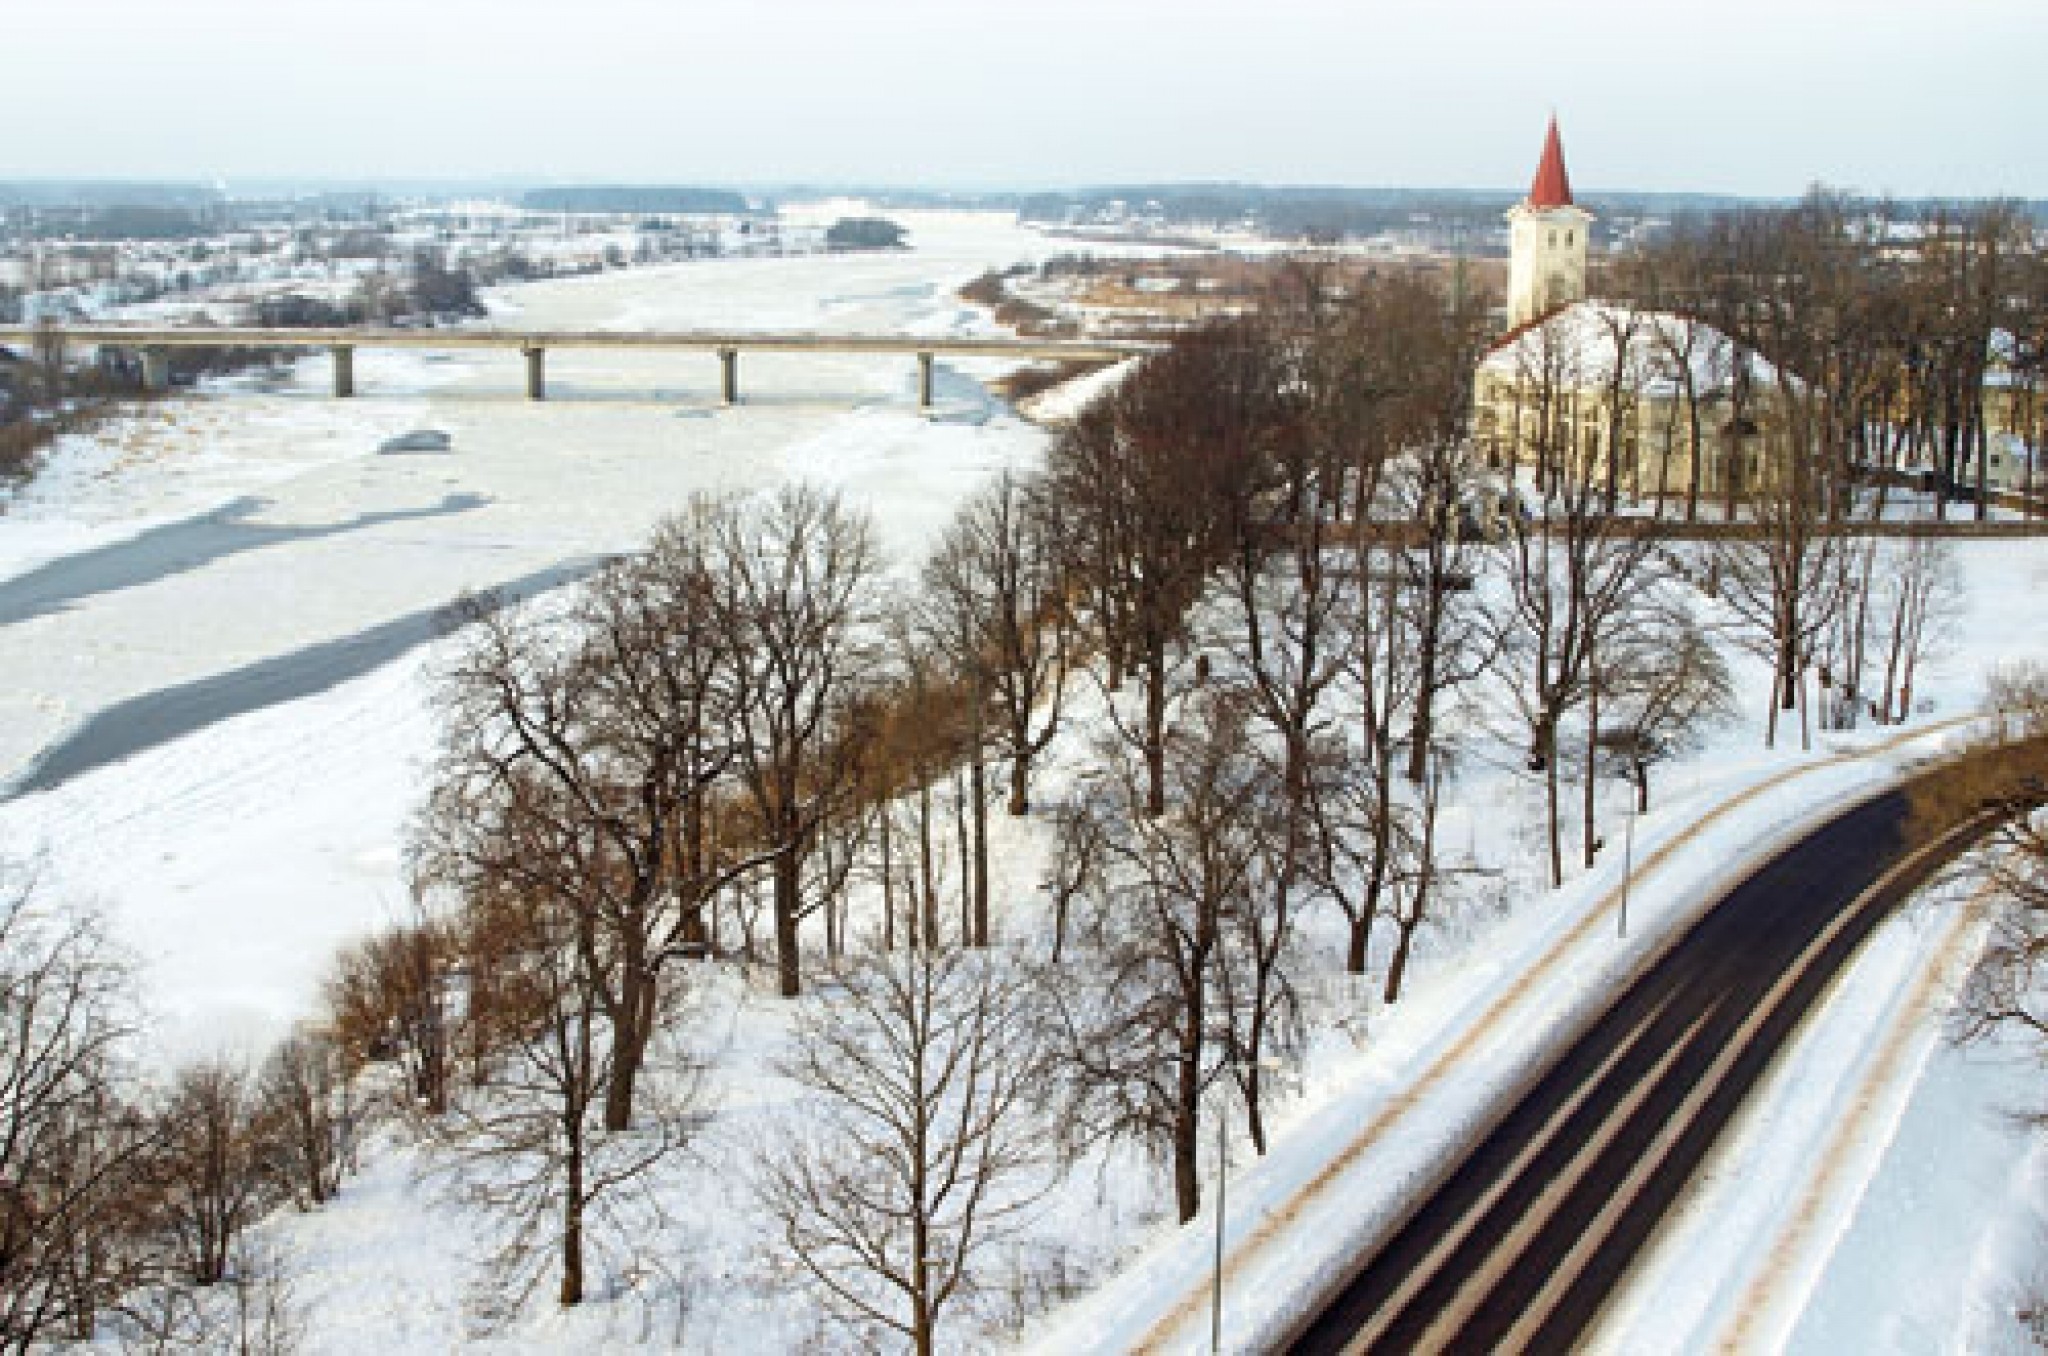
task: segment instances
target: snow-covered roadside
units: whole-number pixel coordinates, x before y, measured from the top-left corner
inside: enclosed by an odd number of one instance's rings
[[[1602,1317],[1590,1350],[1617,1353],[1645,1350],[1924,1350],[1960,1335],[1959,1306],[1968,1294],[1970,1250],[1927,1248],[1944,1231],[1920,1224],[1892,1234],[1886,1254],[1843,1257],[1837,1251],[1867,1189],[1898,1142],[1899,1128],[1943,1042],[1942,1017],[1982,940],[1981,912],[1968,907],[1967,892],[1943,885],[1881,927],[1773,1067]],[[1895,1339],[1901,1313],[1948,1309],[1903,1347]],[[1920,1191],[1939,1198],[1939,1163],[1913,1163]],[[1815,1306],[1825,1271],[1835,1292]],[[1959,1126],[1966,1139],[1986,1126]],[[1813,1334],[1794,1344],[1795,1327]]]
[[[2039,1338],[2022,1327],[2016,1312],[2024,1305],[2038,1309],[2048,1284],[2042,1269],[2048,1241],[2048,1145],[2021,1116],[2039,1111],[2039,1053],[2000,1039],[1961,1048],[1939,1039],[1931,1045],[1874,1171],[1860,1181],[1854,1209],[1784,1349],[1810,1353],[2028,1353],[2040,1351]]]
[[[2004,1038],[1958,1049],[1950,1040],[1954,992],[1981,936],[1953,888],[1943,887],[1900,913],[1871,939],[1772,1070],[1675,1219],[1660,1234],[1599,1328],[1601,1351],[1700,1349],[1889,1352],[2032,1350],[2010,1314],[2021,1290],[2039,1291],[2048,1205],[2048,1148],[2013,1115],[2035,1107],[2038,1065]],[[1942,710],[1959,710],[1979,701],[1982,677],[1999,665],[2048,662],[2039,640],[2048,618],[2048,549],[2031,542],[1958,546],[1962,578],[1954,639],[1930,693]]]
[[[1845,802],[1888,787],[1902,770],[1961,732],[1952,726],[1903,740],[1844,740],[1840,758],[1819,762],[1791,759],[1715,785],[1727,809],[1700,791],[1675,799],[1639,822],[1626,936],[1617,936],[1621,863],[1611,852],[1603,866],[1524,908],[1470,948],[1463,963],[1425,978],[1373,1031],[1370,1045],[1340,1066],[1312,1073],[1320,1092],[1289,1109],[1268,1156],[1232,1179],[1226,1233],[1224,1340],[1228,1350],[1260,1351],[1280,1339],[1322,1292],[1357,1246],[1389,1225],[1499,1102],[1689,922],[1721,886]],[[1163,1230],[1109,1286],[1054,1318],[1033,1336],[1033,1351],[1194,1349],[1207,1341],[1209,1283],[1213,1273],[1213,1214],[1183,1229]]]
[[[1371,1237],[1403,1194],[1441,1168],[1438,1156],[1544,1046],[1517,1039],[1464,1051],[1440,1083],[1430,1079],[1440,1048],[1493,1003],[1571,926],[1612,907],[1613,861],[1480,940],[1467,943],[1453,970],[1431,972],[1373,1030],[1369,1049],[1310,1072],[1310,1092],[1286,1119],[1271,1154],[1231,1182],[1226,1346],[1251,1350],[1276,1337],[1350,1241]],[[2040,1252],[2042,1155],[1998,1113],[2024,1085],[2012,1060],[1941,1048],[1939,1004],[1913,1034],[1926,1060],[1905,1060],[1886,1096],[1924,1103],[1959,1090],[1950,1114],[1972,1119],[1946,1143],[1955,1160],[1911,1145],[1863,1166],[1866,1199],[1939,1200],[1954,1230],[1888,1231],[1874,1244],[1860,1216],[1842,1243],[1883,1259],[1872,1268],[1903,1283],[1866,1285],[1851,1253],[1812,1292],[1815,1314],[1854,1313],[1844,1332],[1930,1334],[1929,1315],[1989,1332],[2016,1274],[2028,1276]],[[1551,1031],[1569,1029],[1565,1009],[1595,1001],[1628,966],[1660,909],[1668,933],[1675,902],[1792,831],[1786,827],[1881,786],[1889,773],[1880,765],[1803,775],[1704,833],[1663,872],[1632,890],[1629,906],[1636,947],[1590,932],[1570,983],[1526,1004],[1524,1020]],[[1793,1099],[1771,1118],[1770,1132],[1796,1146],[1822,1142],[1857,1091],[1854,1069],[1870,1058],[1885,1009],[1872,995],[1903,1004],[1901,977],[1929,964],[1926,947],[1941,931],[1922,911],[1906,914],[1863,953],[1806,1036],[1820,1052],[1796,1075],[1775,1069],[1764,1096]],[[1112,1284],[1037,1329],[1033,1349],[1205,1349],[1214,1216],[1207,1213],[1183,1231],[1163,1227]],[[1702,1296],[1740,1285],[1740,1270],[1796,1203],[1786,1174],[1725,1172],[1723,1192],[1692,1209],[1686,1238],[1670,1247],[1662,1270],[1632,1290],[1632,1306],[1647,1318],[1611,1350],[1688,1350],[1682,1317],[1702,1318]],[[1999,664],[2048,661],[2048,546],[2035,542],[1958,544],[1964,584],[1953,643],[1922,689],[1930,710],[1965,712],[1981,701],[1983,675]],[[1738,751],[1756,737],[1747,722],[1690,763],[1688,790],[1640,823],[1637,860],[1648,868],[1658,841],[1770,773]],[[1968,1260],[1962,1271],[1925,1266],[1927,1252],[1941,1249]],[[1881,1156],[1888,1138],[1880,1123],[1862,1143]],[[1828,1336],[1805,1350],[1867,1349]],[[1813,1095],[1814,1079],[1825,1077],[1840,1098]],[[1946,1241],[1976,1233],[1981,1241],[1966,1251]],[[1293,1207],[1305,1190],[1315,1205]]]

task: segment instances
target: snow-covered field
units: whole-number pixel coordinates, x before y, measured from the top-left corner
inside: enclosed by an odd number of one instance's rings
[[[126,757],[0,804],[0,851],[35,862],[44,889],[100,907],[139,962],[153,1050],[165,1057],[259,1049],[311,1008],[337,945],[407,911],[401,847],[435,729],[425,681],[432,645],[395,644],[365,667],[333,664],[334,647],[429,612],[457,594],[628,550],[693,491],[821,481],[874,511],[895,568],[909,570],[960,499],[999,470],[1039,459],[1047,436],[942,369],[937,411],[918,413],[910,362],[821,355],[742,359],[743,406],[719,407],[710,357],[551,354],[549,402],[526,403],[515,358],[361,355],[356,402],[329,401],[323,360],[308,359],[281,390],[213,390],[67,441],[0,519],[0,777],[23,777],[53,744],[93,750],[88,721],[115,706],[153,722]],[[1338,985],[1315,1001],[1357,1019],[1317,1044],[1270,1156],[1232,1177],[1230,1333],[1242,1344],[1270,1334],[1316,1277],[1332,1241],[1364,1232],[1499,1088],[1676,924],[1708,884],[1809,816],[1872,787],[1939,734],[1876,752],[1877,736],[1824,740],[1815,755],[1762,754],[1752,718],[1660,783],[1656,809],[1640,823],[1628,938],[1612,935],[1616,856],[1552,896],[1510,871],[1493,908],[1424,939],[1409,993],[1393,1011]],[[1962,1349],[2003,1341],[1995,1307],[2032,1251],[2043,1168],[1996,1110],[2025,1095],[2011,1057],[1937,1045],[1938,1006],[1912,997],[1949,917],[1929,908],[1886,929],[1791,1060],[1780,1101],[1753,1116],[1780,1157],[1711,1180],[1667,1237],[1682,1266],[1646,1265],[1617,1314],[1614,1350],[1681,1350],[1725,1331],[1761,1254],[1808,1201],[1817,1226],[1788,1245],[1802,1268],[1771,1341],[1813,1351]],[[807,328],[953,334],[986,323],[952,289],[982,271],[1064,248],[995,217],[903,214],[918,248],[904,255],[715,261],[531,285],[495,299],[506,320],[537,327]],[[443,1351],[472,1335],[462,1305],[475,1221],[415,1178],[416,1149],[383,1151],[327,1210],[281,1222],[315,1351]],[[501,1350],[784,1350],[825,1336],[816,1315],[757,1284],[761,1241],[744,1222],[733,1167],[753,1125],[789,1093],[768,1079],[719,1093],[723,1114],[669,1202],[700,1222],[678,1236],[676,1265],[707,1295],[688,1314],[611,1301],[565,1317],[542,1312],[492,1341]],[[1082,1274],[1122,1261],[1118,1281],[1029,1330],[1042,1351],[1121,1348],[1159,1329],[1172,1348],[1206,1341],[1205,1313],[1170,1311],[1207,1293],[1210,1219],[1180,1231],[1146,1207],[1141,1183],[1071,1182],[1036,1228],[1040,1239],[1071,1245]],[[1961,543],[1970,600],[1954,655],[1925,691],[1935,722],[1970,710],[1991,661],[2048,657],[2048,543]],[[1493,864],[1527,851],[1523,817],[1474,807],[1516,803],[1510,776],[1478,776],[1445,821],[1450,852]],[[757,1070],[786,1017],[733,985],[730,1066]],[[1862,1099],[1880,1112],[1829,1182],[1807,1183],[1811,1157],[1782,1146],[1828,1144],[1836,1109]],[[1043,824],[999,825],[998,899],[1034,890]],[[453,434],[450,454],[379,455],[383,438],[419,426]],[[250,710],[191,716],[200,690]],[[1051,778],[1080,771],[1086,750],[1068,750]]]

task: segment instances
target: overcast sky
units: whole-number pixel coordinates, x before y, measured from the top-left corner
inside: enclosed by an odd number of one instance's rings
[[[0,177],[345,178],[487,177],[725,183],[796,180],[973,186],[1210,179],[1365,185],[1525,188],[1549,111],[1559,113],[1575,187],[1789,194],[1816,180],[1877,193],[2048,196],[2048,0],[1233,0],[222,0],[0,0],[8,129],[0,138]]]

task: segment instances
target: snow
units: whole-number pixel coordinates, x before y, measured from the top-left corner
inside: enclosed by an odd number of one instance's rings
[[[763,489],[796,477],[833,486],[874,511],[895,571],[908,572],[961,498],[1002,469],[1035,462],[1047,438],[964,380],[1002,364],[941,366],[938,409],[919,414],[909,362],[839,355],[743,357],[741,407],[718,406],[710,358],[613,352],[550,355],[550,401],[528,405],[511,360],[359,354],[357,401],[328,400],[324,359],[305,359],[276,390],[216,387],[66,440],[0,519],[0,614],[0,648],[12,680],[0,703],[0,776],[14,776],[98,712],[186,684],[228,679],[442,605],[457,593],[628,549],[693,491]],[[1230,1179],[1227,1339],[1240,1349],[1280,1334],[1340,1258],[1426,1183],[1447,1149],[1735,870],[1846,799],[1873,792],[1956,728],[1825,739],[1819,754],[1762,753],[1748,718],[1658,788],[1656,808],[1638,824],[1627,937],[1615,936],[1616,854],[1554,895],[1506,875],[1499,905],[1422,939],[1411,991],[1391,1010],[1342,980],[1314,998],[1331,1024],[1275,1124],[1274,1150]],[[309,1010],[335,948],[409,910],[400,852],[435,731],[426,644],[303,697],[265,703],[0,805],[0,844],[67,897],[96,903],[138,960],[157,1058],[260,1049]],[[2047,1165],[1997,1112],[2019,1078],[2013,1052],[1941,1045],[1938,1008],[1910,1001],[1949,920],[1922,909],[1888,926],[1845,980],[1671,1235],[1670,1262],[1646,1263],[1608,1333],[1612,1350],[1680,1349],[1728,1324],[1761,1239],[1785,1234],[1811,1153],[1852,1098],[1879,1110],[1824,1191],[1777,1334],[1801,1350],[1985,1349],[2006,1340],[1997,1306],[2033,1250]],[[801,1108],[768,1067],[786,1018],[727,974],[716,981],[732,1017],[706,1141],[662,1191],[687,1233],[668,1262],[717,1295],[685,1313],[675,1279],[481,1339],[459,1303],[489,1232],[432,1181],[432,1153],[400,1137],[380,1146],[334,1206],[265,1226],[290,1248],[316,1351],[782,1349],[827,1341],[816,1313],[759,1282],[773,1245],[744,1209],[746,1147]],[[493,296],[493,310],[534,328],[738,328],[980,333],[989,320],[952,291],[987,268],[1057,254],[1062,244],[986,214],[897,213],[916,245],[904,254],[701,262],[528,285]],[[1157,1165],[1112,1155],[1050,1200],[1033,1246],[1086,1280],[1115,1265],[1112,1282],[1033,1326],[1028,1345],[1045,1352],[1205,1344],[1212,1216],[1179,1230],[1155,1213]],[[1990,664],[2048,653],[2047,544],[1960,542],[1969,606],[1951,662],[1922,687],[1941,722],[1973,707]],[[1527,856],[1513,774],[1480,770],[1444,820],[1443,839],[1479,864]],[[997,823],[997,898],[1033,893],[1048,823]],[[1042,396],[1033,414],[1055,423],[1122,377],[1112,367]],[[382,439],[419,426],[450,431],[450,455],[378,457]],[[1047,792],[1087,772],[1086,750],[1066,749],[1048,770]]]
[[[1093,402],[1119,387],[1137,365],[1137,360],[1131,359],[1072,378],[1024,402],[1021,407],[1024,413],[1038,422],[1052,426],[1070,424]]]
[[[1365,1048],[1331,1056],[1282,1123],[1270,1155],[1231,1178],[1224,1347],[1258,1351],[1278,1341],[1337,1277],[1330,1268],[1394,1221],[1472,1129],[1531,1072],[1552,1040],[1569,1031],[1727,881],[1820,818],[1891,783],[1913,761],[1965,733],[1985,674],[2000,663],[2047,660],[2048,543],[1956,543],[1964,578],[1955,644],[1924,689],[1938,718],[1885,753],[1866,735],[1822,740],[1822,761],[1740,753],[1756,736],[1748,721],[1693,761],[1697,780],[1639,821],[1627,941],[1613,937],[1615,862],[1525,906],[1462,951],[1453,969],[1426,969],[1412,996],[1376,1020]],[[1996,1348],[2017,1341],[2007,1314],[2018,1282],[2036,1283],[2044,1201],[2041,1149],[2002,1114],[2025,1081],[2012,1053],[1959,1052],[1942,1045],[1943,1004],[1912,1001],[1916,981],[1967,961],[1970,937],[1955,938],[1953,911],[1910,909],[1879,932],[1773,1072],[1738,1136],[1713,1155],[1698,1190],[1595,1334],[1601,1351],[1691,1350],[1731,1329],[1754,1267],[1802,1206],[1818,1218],[1786,1310],[1799,1351],[1930,1350],[1929,1334],[1955,1334],[1942,1349]],[[1030,1349],[1206,1350],[1214,1216],[1207,1210],[1184,1230],[1161,1227],[1114,1281],[1034,1330]],[[1829,1143],[1846,1106],[1863,1106],[1862,1134],[1846,1147]],[[1926,1210],[1930,1220],[1902,1233],[1898,1214]],[[1739,1349],[1777,1349],[1785,1335],[1777,1331]],[[1810,1179],[1836,1159],[1848,1162],[1818,1188]],[[1484,816],[1495,834],[1506,815]],[[1882,1062],[1887,1043],[1905,1052]]]
[[[0,521],[0,611],[46,566],[105,562],[106,573],[0,627],[10,684],[0,699],[0,777],[19,777],[38,753],[110,707],[182,685],[223,679],[356,636],[482,587],[637,546],[657,519],[697,491],[746,490],[802,478],[835,486],[874,513],[891,564],[911,570],[958,501],[1001,469],[1038,458],[1045,436],[942,368],[938,408],[921,415],[909,361],[824,354],[742,360],[743,405],[717,406],[715,362],[668,354],[551,354],[549,401],[525,402],[517,363],[492,355],[443,359],[359,354],[357,400],[328,398],[324,359],[305,360],[282,390],[215,389],[64,440]],[[432,734],[418,652],[323,693],[221,722],[43,792],[0,803],[0,846],[39,863],[53,888],[100,903],[138,952],[161,1047],[179,1053],[271,1038],[310,1009],[334,943],[401,914],[406,904],[398,846]],[[922,247],[906,254],[726,260],[546,282],[517,289],[522,323],[539,327],[953,328],[982,322],[951,290],[987,267],[1051,253],[1052,244],[998,216],[904,213]],[[454,452],[432,457],[376,456],[383,439],[419,426],[450,431]],[[230,505],[248,536],[222,539],[206,516]]]
[[[1285,1118],[1269,1156],[1231,1180],[1224,1345],[1230,1350],[1260,1350],[1281,1339],[1337,1277],[1329,1270],[1399,1217],[1492,1108],[1539,1068],[1548,1049],[1596,1015],[1608,997],[1655,958],[1723,884],[1844,803],[1888,786],[1900,767],[1954,732],[1942,730],[1915,737],[1894,751],[1880,743],[1821,762],[1757,759],[1664,804],[1639,822],[1626,937],[1617,936],[1620,862],[1612,860],[1549,898],[1533,900],[1490,932],[1458,967],[1431,972],[1371,1030],[1370,1045],[1320,1075],[1325,1085]],[[1161,1237],[1116,1280],[1038,1333],[1031,1349],[1051,1353],[1086,1344],[1113,1349],[1189,1350],[1206,1340],[1213,1214]]]
[[[1667,312],[1637,310],[1598,301],[1578,301],[1510,335],[1483,358],[1481,368],[1510,381],[1545,375],[1569,389],[1602,388],[1612,383],[1617,363],[1631,392],[1667,400],[1690,391],[1702,399],[1726,391],[1734,377],[1734,346],[1726,334],[1703,322]],[[1764,386],[1776,381],[1776,367],[1754,353],[1746,355],[1751,378]],[[1689,382],[1680,383],[1681,361],[1690,369]]]

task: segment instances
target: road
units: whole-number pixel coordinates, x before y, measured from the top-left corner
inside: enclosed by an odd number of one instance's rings
[[[1942,851],[1906,851],[1907,791],[1898,789],[1851,809],[1782,852],[1740,884],[1669,950],[1533,1086],[1294,1342],[1295,1352],[1566,1350],[1588,1328],[1602,1303],[1814,1000],[1884,916],[1941,864]]]

